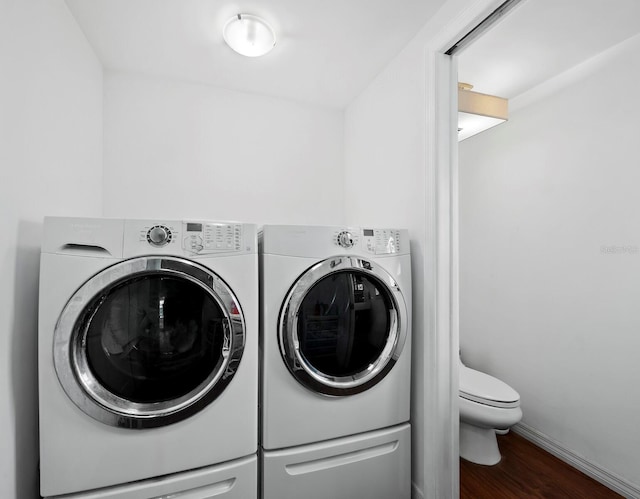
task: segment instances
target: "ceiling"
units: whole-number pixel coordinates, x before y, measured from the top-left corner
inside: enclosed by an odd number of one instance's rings
[[[640,0],[525,0],[469,46],[461,51],[458,60],[458,80],[472,84],[475,91],[512,99],[551,78],[640,32]]]
[[[282,97],[316,105],[342,108],[352,101],[384,67],[418,32],[446,0],[345,0],[339,1],[305,0],[249,0],[242,3],[230,0],[65,0],[68,6],[105,68],[206,84],[266,95]],[[262,58],[247,58],[234,53],[223,41],[222,29],[226,21],[240,12],[257,15],[268,21],[276,31],[276,47]]]
[[[343,0],[334,5],[318,0],[249,0],[241,4],[234,0],[65,0],[105,68],[205,84],[294,100],[315,105],[343,108],[351,102],[385,66],[418,32],[446,0]],[[471,83],[476,91],[513,99],[539,84],[640,32],[640,0],[523,0],[515,8],[459,54],[459,81]],[[274,50],[262,58],[245,58],[232,51],[223,41],[222,26],[238,12],[260,15],[276,29],[277,41]]]

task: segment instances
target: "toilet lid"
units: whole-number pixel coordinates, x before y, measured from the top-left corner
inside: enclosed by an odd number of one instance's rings
[[[459,374],[459,395],[463,398],[479,403],[501,408],[518,407],[520,398],[518,392],[502,381],[487,374],[466,367],[461,364]]]

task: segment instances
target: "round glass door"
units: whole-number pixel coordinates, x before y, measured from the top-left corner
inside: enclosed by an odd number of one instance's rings
[[[280,348],[287,367],[298,381],[311,390],[328,395],[348,395],[364,391],[382,380],[391,369],[401,353],[406,336],[406,306],[401,291],[396,282],[384,269],[372,262],[352,257],[337,257],[320,263],[307,270],[296,282],[287,295],[280,318],[279,331]]]
[[[173,257],[143,257],[122,262],[104,270],[85,283],[68,302],[56,326],[54,342],[54,362],[59,379],[67,394],[79,408],[92,417],[110,425],[133,428],[146,428],[169,424],[183,419],[202,409],[222,392],[235,373],[244,348],[244,324],[239,303],[225,282],[209,270],[193,262]]]

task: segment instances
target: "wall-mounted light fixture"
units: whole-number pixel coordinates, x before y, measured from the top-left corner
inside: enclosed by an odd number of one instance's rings
[[[493,96],[472,91],[473,86],[466,83],[458,83],[458,141],[461,141],[471,136],[481,132],[508,120],[508,100],[504,98]]]
[[[256,57],[264,55],[270,51],[274,46],[276,41],[275,32],[268,23],[259,17],[248,14],[237,14],[226,23],[223,30],[223,36],[225,41],[233,50],[242,55],[249,57]]]

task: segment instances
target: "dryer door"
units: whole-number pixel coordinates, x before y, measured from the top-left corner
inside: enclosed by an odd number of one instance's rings
[[[53,356],[57,375],[66,393],[82,411],[101,422],[118,427],[143,428],[162,426],[187,418],[213,401],[232,380],[241,359],[245,342],[245,327],[240,305],[232,290],[219,276],[195,262],[175,257],[141,257],[121,262],[100,272],[79,288],[66,305],[56,325]]]
[[[297,380],[312,391],[328,395],[341,396],[362,392],[381,381],[391,369],[401,354],[407,334],[407,308],[401,290],[393,277],[374,262],[350,256],[341,256],[326,260],[312,267],[300,276],[287,295],[280,315],[279,330],[280,349],[287,367]]]

